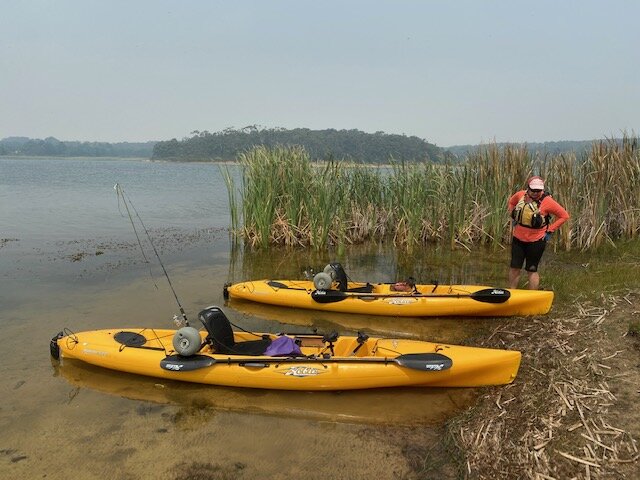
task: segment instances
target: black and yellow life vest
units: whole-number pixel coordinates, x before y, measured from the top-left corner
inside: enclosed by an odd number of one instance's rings
[[[550,219],[549,215],[542,216],[539,208],[542,201],[548,194],[543,193],[539,200],[535,201],[525,202],[526,194],[523,196],[515,207],[511,214],[516,223],[524,227],[537,229],[545,227],[549,224]]]

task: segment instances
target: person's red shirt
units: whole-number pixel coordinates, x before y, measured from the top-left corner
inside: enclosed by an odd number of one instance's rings
[[[542,239],[547,232],[554,232],[565,222],[570,218],[568,212],[557,202],[549,195],[545,195],[539,206],[540,213],[543,217],[550,214],[553,218],[553,222],[549,225],[538,229],[525,227],[516,223],[513,232],[513,236],[518,239],[525,242],[534,242]],[[525,190],[521,190],[510,197],[508,204],[509,215],[522,198],[528,192]]]

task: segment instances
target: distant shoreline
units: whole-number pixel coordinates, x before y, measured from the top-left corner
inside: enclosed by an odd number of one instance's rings
[[[103,160],[152,160],[148,157],[128,157],[106,156],[65,156],[43,155],[0,155],[0,159],[13,159],[17,160],[24,159],[30,160],[45,159],[53,159],[86,160],[90,159]]]
[[[40,155],[36,156],[20,155],[0,155],[0,160],[4,159],[23,160],[49,160],[53,159],[68,160],[120,160],[141,161],[157,163],[165,163],[172,164],[189,163],[193,164],[200,163],[227,165],[238,165],[241,163],[236,160],[198,160],[194,159],[182,160],[155,159],[148,157],[122,157],[106,156],[102,157],[94,156],[62,156]]]

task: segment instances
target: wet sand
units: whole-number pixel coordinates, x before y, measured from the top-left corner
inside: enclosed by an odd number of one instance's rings
[[[93,479],[284,478],[414,478],[411,452],[416,430],[420,430],[419,441],[438,443],[442,422],[471,405],[477,393],[470,389],[409,389],[334,393],[278,392],[196,386],[119,374],[68,361],[60,365],[50,360],[48,345],[50,338],[64,327],[77,331],[107,327],[172,326],[171,316],[179,310],[161,272],[153,265],[153,278],[132,245],[105,242],[98,251],[91,241],[69,242],[37,250],[15,241],[4,243],[0,321],[4,330],[0,345],[5,354],[0,389],[3,401],[0,407],[0,478]],[[474,334],[484,324],[408,319],[396,320],[362,316],[346,317],[257,307],[233,308],[225,308],[231,321],[251,330],[282,331],[304,328],[358,330],[444,340],[454,343]],[[190,242],[179,242],[179,233],[163,247],[162,255],[177,293],[190,318],[208,304],[224,305],[222,289],[229,276],[229,255],[220,236],[212,232]]]

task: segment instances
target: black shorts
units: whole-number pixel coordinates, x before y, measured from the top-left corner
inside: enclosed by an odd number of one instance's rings
[[[536,272],[540,261],[544,252],[547,242],[542,239],[535,242],[524,242],[514,237],[512,240],[511,257],[511,268],[521,269],[525,262],[525,270],[529,272]]]

